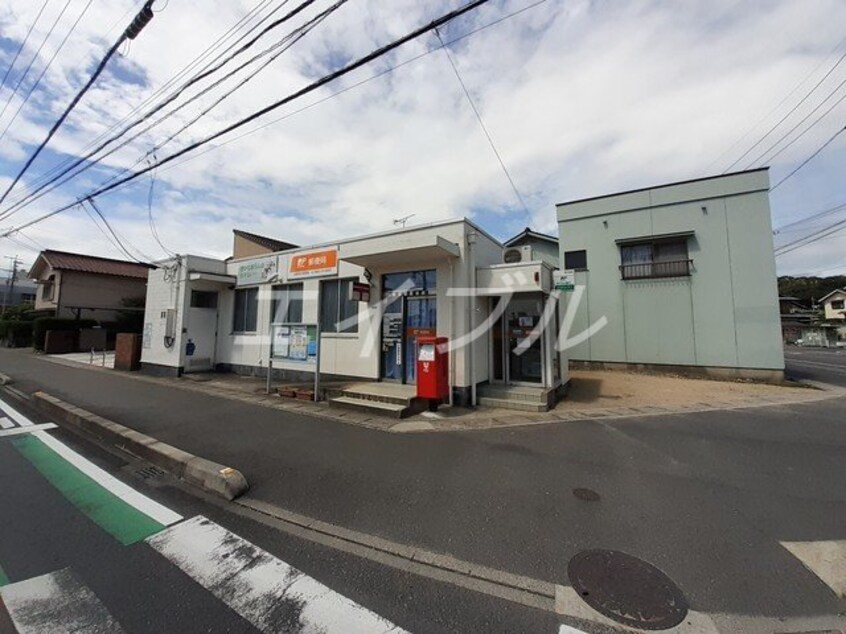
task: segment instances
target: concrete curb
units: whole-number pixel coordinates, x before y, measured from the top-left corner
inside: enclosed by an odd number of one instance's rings
[[[38,410],[54,419],[56,423],[81,431],[100,440],[125,450],[169,472],[179,478],[212,494],[232,500],[249,490],[249,483],[240,471],[194,455],[112,421],[65,402],[40,390],[32,394],[30,402]]]
[[[0,386],[4,386],[8,385],[13,382],[12,381],[11,377],[3,373],[0,373]]]

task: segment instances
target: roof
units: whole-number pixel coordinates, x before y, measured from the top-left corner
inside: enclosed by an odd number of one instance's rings
[[[685,180],[617,192],[563,202],[556,204],[556,207],[561,206],[574,204],[637,193],[695,183],[705,182],[711,180],[722,179],[743,174],[749,174],[757,172],[769,170],[769,167],[762,167],[753,169]]]
[[[147,279],[149,270],[157,267],[153,265],[141,263],[52,250],[44,250],[39,255],[29,272],[29,277],[33,278],[37,277],[36,270],[43,261],[55,270],[66,271],[72,271],[102,275],[140,279]]]
[[[512,246],[524,238],[542,240],[558,244],[558,239],[553,236],[534,231],[530,227],[526,227],[523,231],[514,236],[503,243],[503,246],[508,247]]]
[[[255,234],[241,230],[233,229],[234,234],[256,244],[268,249],[273,252],[297,248],[298,245]]]
[[[821,303],[825,301],[830,297],[835,294],[840,293],[846,293],[846,289],[835,289],[821,298],[817,300],[817,303]]]

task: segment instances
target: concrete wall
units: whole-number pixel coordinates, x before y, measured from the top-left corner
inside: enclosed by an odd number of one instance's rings
[[[566,204],[558,205],[561,260],[565,251],[586,249],[589,270],[577,273],[576,282],[585,287],[581,301],[576,308],[575,293],[566,293],[562,308],[576,311],[571,336],[578,333],[603,316],[609,321],[606,327],[571,351],[571,359],[587,361],[771,369],[782,370],[784,366],[768,197],[768,172],[761,170]],[[693,260],[691,276],[622,281],[620,249],[617,240],[693,231],[688,241],[689,257]]]

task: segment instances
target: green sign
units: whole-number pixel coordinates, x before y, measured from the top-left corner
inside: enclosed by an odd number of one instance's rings
[[[573,291],[575,288],[575,270],[559,270],[553,272],[553,285],[555,290],[564,291]]]

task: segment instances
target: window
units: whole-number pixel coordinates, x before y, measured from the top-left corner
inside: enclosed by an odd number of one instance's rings
[[[191,290],[190,306],[193,308],[200,308],[217,309],[217,301],[218,295],[216,292],[208,291],[203,291]]]
[[[233,332],[239,333],[256,332],[257,328],[258,298],[258,288],[235,289],[235,303],[233,317]]]
[[[54,290],[55,282],[55,277],[51,275],[43,284],[41,288],[41,300],[49,301],[53,299]]]
[[[571,270],[587,270],[587,263],[586,250],[578,250],[574,251],[567,251],[564,255],[564,269]]]
[[[621,273],[623,279],[638,279],[689,276],[691,261],[688,256],[687,239],[680,240],[666,240],[625,245],[621,245]]]
[[[349,300],[352,283],[358,281],[354,279],[344,279],[342,280],[327,280],[320,283],[320,324],[321,332],[339,333],[358,333],[358,302]]]
[[[831,308],[834,310],[840,310],[844,309],[844,301],[846,300],[832,300],[831,303]]]
[[[274,286],[272,292],[272,302],[271,323],[301,323],[303,311],[303,283]]]
[[[21,297],[21,301],[26,302],[34,302],[36,298],[35,294],[22,293],[20,297]]]

